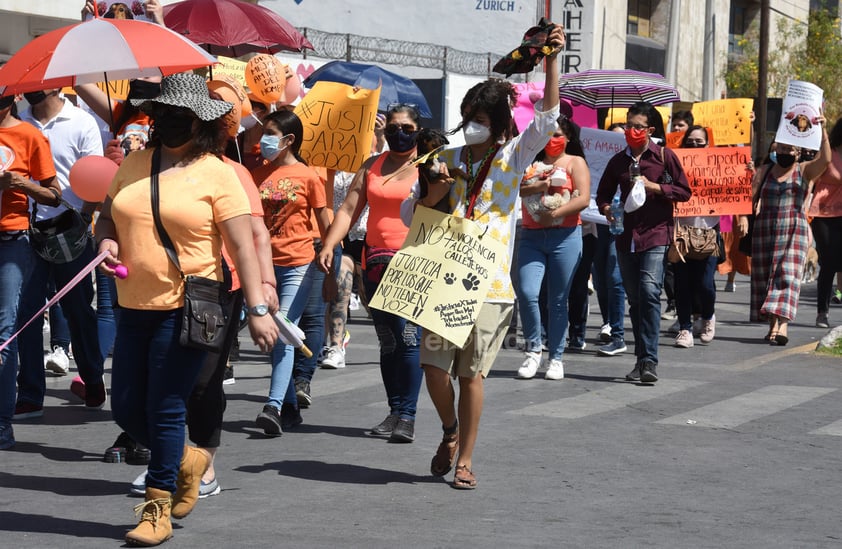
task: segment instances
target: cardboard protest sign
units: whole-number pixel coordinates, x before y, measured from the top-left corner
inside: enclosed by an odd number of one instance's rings
[[[302,121],[304,128],[303,140],[300,154],[312,166],[318,166],[342,171],[355,172],[370,155],[371,146],[380,93],[380,89],[373,90],[363,89],[354,90],[350,85],[319,80],[295,107],[294,112]]]
[[[116,81],[99,82],[95,85],[98,87],[104,92],[108,93],[112,100],[118,100],[122,101],[127,99],[130,84],[129,80],[114,80]],[[66,87],[61,90],[65,95],[76,95],[75,90],[71,87]]]
[[[753,99],[736,98],[699,102],[693,104],[692,109],[695,124],[703,126],[712,130],[713,141],[718,145],[742,145],[751,143],[751,114],[753,106]]]
[[[822,130],[816,119],[821,113],[823,98],[823,90],[812,83],[794,80],[790,80],[783,102],[781,118],[775,138],[776,142],[814,150],[820,150],[822,135]]]
[[[580,213],[583,221],[607,224],[606,218],[598,210],[595,200],[598,185],[608,161],[617,153],[623,151],[627,146],[624,133],[588,128],[581,128],[580,139],[587,161],[591,178],[591,199],[588,207]]]
[[[487,234],[474,221],[449,215],[418,205],[407,237],[402,247],[391,260],[374,295],[368,306],[398,315],[440,336],[461,348],[468,339],[496,272],[498,263],[507,252],[507,247]]]
[[[214,65],[212,70],[213,74],[213,79],[218,80],[222,79],[226,77],[232,78],[238,82],[241,86],[246,87],[245,71],[247,64],[246,62],[223,56],[217,56],[218,63]]]
[[[679,217],[692,216],[743,215],[752,213],[752,174],[746,167],[751,158],[751,147],[687,148],[673,149],[681,163],[691,187],[692,195],[690,201],[676,203],[677,210],[675,215]]]

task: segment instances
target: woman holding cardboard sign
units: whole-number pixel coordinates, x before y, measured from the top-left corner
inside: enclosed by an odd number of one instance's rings
[[[400,220],[400,206],[417,179],[418,171],[412,163],[416,151],[415,142],[419,129],[419,114],[414,106],[402,104],[389,107],[384,134],[390,150],[380,155],[369,158],[355,176],[344,202],[336,214],[319,257],[319,265],[324,272],[332,272],[333,250],[347,234],[365,207],[370,206],[363,257],[364,283],[366,295],[373,296],[389,262],[405,240],[409,230]],[[390,442],[410,443],[414,441],[414,427],[418,396],[423,376],[419,361],[420,327],[396,315],[371,308],[370,311],[380,343],[380,367],[389,407],[389,415],[371,430],[372,435],[389,437]]]
[[[754,183],[754,195],[759,197],[752,237],[752,248],[750,321],[768,320],[769,330],[765,338],[773,345],[786,345],[788,341],[788,322],[795,318],[800,291],[802,275],[809,243],[809,228],[804,210],[804,206],[809,182],[823,173],[831,160],[831,150],[823,116],[817,116],[815,122],[822,125],[822,138],[819,153],[812,161],[800,162],[800,147],[776,142],[776,162],[768,169],[759,171]]]

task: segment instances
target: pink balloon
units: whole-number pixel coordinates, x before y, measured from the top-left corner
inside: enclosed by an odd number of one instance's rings
[[[100,202],[104,201],[111,182],[119,167],[114,161],[103,156],[91,155],[80,159],[71,167],[69,175],[70,186],[75,194],[84,201],[91,202]]]
[[[114,269],[116,278],[125,279],[128,275],[128,270],[126,266],[121,264],[122,265],[117,265]]]

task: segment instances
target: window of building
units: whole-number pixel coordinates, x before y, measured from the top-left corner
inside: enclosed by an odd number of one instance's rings
[[[656,0],[628,0],[627,34],[632,35],[646,37],[651,37],[651,27],[650,22]]]
[[[739,43],[747,29],[749,23],[747,7],[737,2],[731,4],[729,23],[728,54],[736,54],[741,52],[742,48],[740,48]]]

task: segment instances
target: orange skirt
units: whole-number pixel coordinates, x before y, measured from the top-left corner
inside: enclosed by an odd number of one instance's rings
[[[751,258],[747,256],[739,250],[739,239],[731,232],[721,232],[724,243],[725,251],[725,261],[717,266],[718,273],[724,275],[735,271],[743,275],[750,275],[751,271]]]

